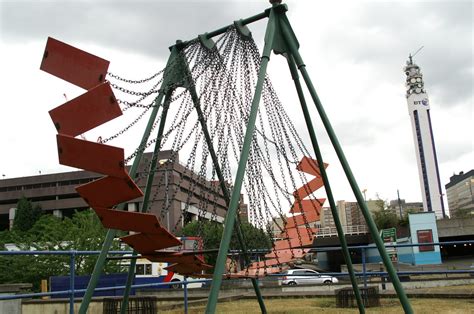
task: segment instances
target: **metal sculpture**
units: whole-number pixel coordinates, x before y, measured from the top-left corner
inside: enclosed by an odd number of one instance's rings
[[[157,217],[146,213],[151,201],[151,185],[161,145],[170,133],[165,133],[165,122],[177,87],[186,89],[185,104],[192,104],[192,108],[185,107],[180,115],[185,119],[194,108],[202,133],[196,135],[196,144],[203,139],[207,145],[203,155],[204,161],[210,156],[216,178],[227,207],[224,231],[219,249],[206,312],[215,312],[232,234],[236,232],[249,269],[253,269],[252,281],[262,312],[267,312],[256,279],[260,266],[271,272],[281,269],[279,258],[285,261],[305,253],[304,246],[313,243],[313,230],[308,224],[318,219],[322,200],[305,198],[324,184],[361,314],[364,309],[326,171],[298,74],[298,70],[302,76],[368,225],[370,231],[405,311],[410,314],[412,310],[405,294],[333,129],[310,79],[298,50],[299,44],[286,16],[287,6],[271,0],[272,7],[259,14],[197,37],[189,42],[179,42],[171,48],[171,54],[166,68],[151,77],[137,82],[148,81],[162,73],[162,77],[150,93],[135,93],[142,98],[133,103],[121,101],[126,109],[141,105],[140,101],[156,92],[157,96],[151,105],[145,107],[152,110],[139,147],[131,157],[125,159],[121,148],[104,145],[111,137],[97,144],[73,138],[121,114],[110,86],[127,91],[105,81],[105,75],[126,81],[107,72],[109,62],[52,39],[48,41],[41,68],[46,71],[88,90],[85,94],[52,111],[51,116],[58,130],[59,162],[108,175],[104,178],[77,188],[79,192],[95,210],[109,230],[79,312],[85,314],[116,229],[140,232],[126,237],[122,240],[135,248],[134,256],[138,251],[152,260],[175,262],[171,269],[184,272],[195,272],[208,268],[201,257],[163,252],[164,248],[179,244],[179,240],[163,227]],[[317,176],[297,189],[292,176],[291,180],[296,190],[293,194],[295,200],[291,210],[292,215],[279,234],[283,239],[274,243],[272,252],[263,264],[250,262],[237,218],[245,172],[250,169],[254,174],[249,180],[261,188],[263,181],[253,179],[262,175],[255,162],[267,167],[269,162],[255,143],[256,134],[275,145],[277,151],[283,148],[279,145],[295,133],[290,124],[290,133],[277,134],[273,138],[278,141],[268,140],[262,129],[256,128],[260,101],[263,95],[264,103],[279,102],[266,76],[266,71],[272,51],[286,58],[298,95],[316,159],[303,158],[298,166],[298,170]],[[237,144],[238,165],[235,176],[231,176],[228,161],[222,153],[230,135],[224,140],[215,134],[225,134],[223,126],[208,125],[212,110],[221,110],[217,114],[222,117],[222,109],[210,109],[203,99],[215,103],[224,100],[235,103],[237,99],[244,99],[234,109],[245,125],[239,125],[234,116],[226,120],[240,138]],[[220,54],[212,38],[223,34],[225,38],[238,38],[240,42],[234,42],[224,52],[250,53],[247,59],[241,57],[239,65],[245,67],[245,61],[256,66],[254,84],[245,83],[245,79],[251,79],[248,69],[241,76],[245,89],[240,94],[231,88],[225,88],[226,94],[219,94],[222,81],[236,82],[228,78],[237,72],[235,63]],[[144,149],[154,142],[155,146],[148,176],[141,213],[123,213],[124,203],[143,194],[133,181]],[[260,58],[246,25],[268,17],[263,51]],[[270,117],[277,117],[278,122],[271,122],[272,131],[290,122],[271,106],[267,109]],[[127,284],[121,309],[123,314],[127,306],[131,283],[134,273],[134,259],[131,260]],[[212,93],[200,94],[196,82],[202,77],[208,78]],[[156,138],[152,143],[148,141],[151,132],[158,123],[157,118],[159,108],[162,109]],[[125,173],[125,162],[135,157],[129,173]],[[289,166],[287,153],[278,152]],[[182,125],[174,119],[173,128],[179,129]],[[230,190],[227,182],[231,177],[234,181]],[[201,59],[190,67],[190,59]],[[225,69],[226,62],[232,64],[232,69]],[[179,142],[183,137],[183,131],[179,131]],[[273,177],[275,189],[280,188]],[[197,155],[195,147],[190,155]],[[207,171],[203,162],[202,173]],[[217,151],[214,146],[216,139],[218,143]],[[291,250],[291,257],[285,250]],[[86,156],[79,155],[86,151]]]

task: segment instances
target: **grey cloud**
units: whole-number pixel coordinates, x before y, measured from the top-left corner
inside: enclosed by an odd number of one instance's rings
[[[49,36],[53,36],[65,41],[81,41],[90,42],[157,57],[165,57],[169,54],[167,48],[178,39],[186,40],[194,38],[199,34],[213,30],[229,24],[234,20],[247,17],[263,11],[269,4],[264,2],[252,2],[244,4],[231,1],[159,1],[149,2],[145,1],[135,2],[86,2],[82,1],[64,2],[33,2],[6,2],[0,3],[0,28],[3,41],[21,41],[42,40]]]
[[[425,46],[424,51],[414,58],[425,74],[426,87],[429,93],[437,96],[440,101],[440,106],[453,106],[461,103],[472,102],[473,85],[472,2],[458,1],[444,2],[427,2],[407,3],[403,4],[392,2],[375,3],[371,2],[369,6],[360,7],[353,15],[353,21],[348,21],[348,25],[352,26],[351,30],[347,30],[347,25],[340,25],[322,37],[325,47],[346,58],[350,58],[359,63],[369,63],[376,67],[377,72],[386,80],[398,81],[403,82],[403,74],[401,69],[410,52],[414,53],[421,45]]]
[[[337,130],[337,135],[341,141],[345,145],[361,145],[370,146],[375,142],[376,134],[374,125],[369,124],[364,122],[360,120],[361,121],[352,121],[340,122],[335,125],[333,129]]]
[[[437,153],[441,162],[449,162],[455,160],[461,156],[466,155],[472,152],[473,148],[472,146],[466,145],[462,143],[450,142],[446,142],[442,143],[436,143]]]

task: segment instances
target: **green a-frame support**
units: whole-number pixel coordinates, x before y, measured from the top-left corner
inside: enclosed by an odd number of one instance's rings
[[[264,18],[268,18],[263,51],[258,77],[233,189],[231,196],[227,191],[202,113],[193,82],[182,80],[182,77],[186,77],[189,70],[184,60],[179,60],[179,49],[187,43],[180,43],[172,47],[168,65],[174,62],[181,62],[181,69],[172,73],[165,73],[162,86],[140,144],[140,149],[130,170],[130,177],[135,176],[145,145],[149,138],[152,126],[164,99],[162,115],[151,167],[155,167],[173,86],[179,83],[190,91],[212,158],[228,207],[223,234],[215,267],[206,313],[215,313],[231,237],[235,226],[242,249],[245,253],[245,243],[240,230],[240,224],[236,220],[238,205],[253,134],[267,67],[272,52],[283,55],[287,60],[300,102],[307,127],[323,181],[345,259],[355,293],[360,314],[365,312],[341,223],[340,222],[323,160],[297,71],[301,74],[340,162],[370,231],[405,313],[413,313],[410,303],[405,293],[373,220],[340,144],[309,76],[299,50],[299,44],[286,16],[287,6],[282,4],[277,0],[271,0],[272,7],[257,15],[234,23],[238,28]],[[79,311],[85,314],[105,262],[106,256],[115,235],[115,230],[109,230]],[[135,260],[132,258],[127,284],[121,309],[122,313],[126,312],[131,283],[134,275]],[[231,26],[227,26],[198,37],[205,46],[211,38],[224,33]],[[256,280],[251,279],[263,314],[267,312]],[[150,190],[147,185],[142,210],[147,208]]]

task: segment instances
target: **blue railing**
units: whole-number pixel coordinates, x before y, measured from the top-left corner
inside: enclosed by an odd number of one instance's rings
[[[70,255],[70,270],[69,274],[70,280],[70,289],[68,290],[47,292],[10,295],[0,295],[0,301],[5,300],[20,299],[40,297],[64,295],[65,294],[69,295],[69,310],[70,314],[74,314],[74,298],[76,294],[85,293],[87,289],[75,289],[75,259],[77,255],[99,255],[101,251],[79,251],[72,250],[68,251],[0,251],[0,256],[4,255],[8,256],[13,255]],[[132,285],[131,289],[139,288],[162,287],[167,286],[182,285],[184,292],[185,309],[187,313],[187,292],[189,281],[188,282],[185,276],[183,281],[177,281],[162,283],[153,283]],[[125,289],[127,286],[114,286],[112,287],[99,287],[94,290],[96,291],[105,291]],[[109,251],[109,255],[129,255],[133,253],[132,251]],[[213,280],[207,279],[205,280],[193,280],[192,283],[203,283]]]

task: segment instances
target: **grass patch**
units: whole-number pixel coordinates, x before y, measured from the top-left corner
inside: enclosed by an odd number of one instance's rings
[[[358,313],[358,308],[348,309],[336,308],[335,302],[335,298],[300,298],[298,299],[273,299],[265,300],[265,304],[268,312],[278,314],[335,313]],[[415,313],[420,314],[428,314],[439,313],[448,314],[461,313],[463,314],[470,313],[474,314],[474,300],[429,299],[411,299],[410,301]],[[260,313],[260,309],[257,300],[238,300],[240,301],[224,302],[218,303],[216,313]],[[379,313],[383,312],[385,314],[404,313],[398,299],[381,299],[381,307],[365,309],[367,313]],[[206,306],[202,305],[189,308],[188,312],[193,314],[204,313]],[[160,313],[177,314],[183,312],[183,309],[169,311],[160,311]]]
[[[469,284],[471,285],[462,285],[452,286],[438,287],[424,288],[420,288],[420,290],[426,291],[431,292],[429,291],[438,292],[461,292],[466,293],[464,292],[469,292],[473,293],[474,291],[474,284]],[[416,290],[412,290],[415,291],[416,293]],[[411,290],[406,290],[409,291]]]

